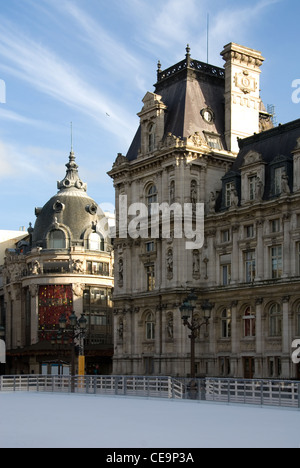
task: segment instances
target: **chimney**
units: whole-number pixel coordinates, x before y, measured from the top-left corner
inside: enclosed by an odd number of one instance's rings
[[[259,116],[261,100],[260,97],[260,68],[264,60],[260,52],[234,43],[230,43],[225,46],[221,54],[225,62],[225,137],[228,150],[238,154],[239,151],[238,138],[245,138],[259,132]]]

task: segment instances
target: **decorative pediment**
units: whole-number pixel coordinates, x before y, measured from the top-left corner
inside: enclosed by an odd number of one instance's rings
[[[244,159],[243,166],[247,166],[263,162],[262,155],[259,153],[254,151],[250,151],[245,155]]]
[[[147,92],[142,101],[144,105],[141,111],[138,115],[140,117],[146,113],[150,112],[157,109],[166,109],[165,105],[162,101],[162,96],[155,94],[156,93]]]

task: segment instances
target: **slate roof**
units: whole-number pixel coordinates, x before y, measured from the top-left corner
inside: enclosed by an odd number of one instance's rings
[[[205,139],[203,131],[220,135],[224,149],[226,149],[224,134],[225,128],[224,102],[225,82],[225,71],[223,69],[194,60],[190,58],[188,52],[185,60],[164,71],[158,70],[158,80],[155,85],[155,93],[162,96],[162,101],[166,106],[164,137],[171,133],[177,137],[184,138],[199,132],[201,136]],[[130,162],[137,158],[138,151],[141,146],[141,130],[139,127],[126,156]],[[205,122],[200,113],[201,110],[208,107],[214,112],[215,118],[212,123]]]

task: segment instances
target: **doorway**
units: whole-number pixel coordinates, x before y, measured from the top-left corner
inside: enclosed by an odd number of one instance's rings
[[[247,379],[253,379],[255,370],[255,361],[253,357],[245,357],[243,358],[244,364],[244,378]]]

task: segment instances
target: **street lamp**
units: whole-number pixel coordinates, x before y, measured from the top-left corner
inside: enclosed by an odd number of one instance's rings
[[[71,351],[72,349],[71,358],[71,392],[73,393],[75,388],[74,384],[75,370],[75,342],[79,337],[79,355],[84,356],[83,344],[83,340],[85,332],[87,325],[87,320],[83,315],[78,319],[74,311],[73,310],[69,318],[69,324],[67,323],[67,319],[64,313],[60,316],[59,321],[59,330],[56,342],[62,343],[63,337],[68,337],[71,341]]]
[[[193,289],[179,308],[181,313],[184,327],[186,325],[191,332],[189,336],[191,340],[191,371],[190,375],[193,380],[195,377],[195,341],[197,334],[198,330],[204,325],[207,327],[209,319],[210,319],[213,306],[207,299],[202,303],[201,307],[204,312],[204,322],[200,323],[195,319],[193,314],[196,307],[197,297]]]
[[[6,355],[5,336],[5,328],[2,326],[0,326],[0,374],[1,376],[4,372],[5,374]]]

